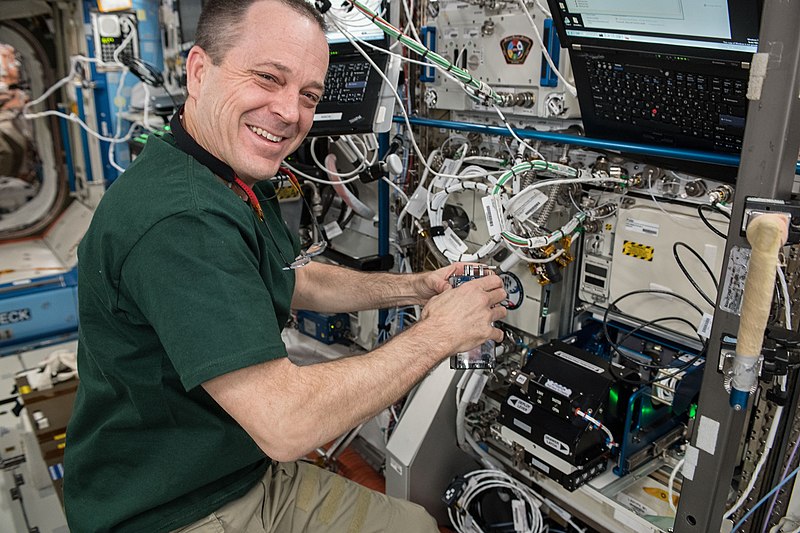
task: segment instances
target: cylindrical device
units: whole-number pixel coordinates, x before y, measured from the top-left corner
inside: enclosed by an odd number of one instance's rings
[[[451,369],[494,369],[496,359],[495,348],[495,342],[490,339],[468,351],[459,353],[450,357],[450,365]],[[451,286],[455,288],[468,281],[478,278],[493,274],[493,268],[486,265],[475,265],[469,264],[464,266],[464,274],[460,276],[451,276],[449,279]]]

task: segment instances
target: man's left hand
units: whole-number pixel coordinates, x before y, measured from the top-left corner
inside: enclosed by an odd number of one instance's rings
[[[469,263],[454,263],[437,270],[420,274],[416,284],[417,292],[422,304],[426,303],[429,299],[451,288],[449,277],[456,275],[463,275],[464,271],[464,265]]]

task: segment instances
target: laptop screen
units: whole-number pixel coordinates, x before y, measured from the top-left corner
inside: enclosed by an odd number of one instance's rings
[[[687,49],[696,50],[697,55],[728,57],[744,54],[751,54],[757,51],[761,1],[745,0],[550,0],[550,6],[565,45],[575,44],[611,48],[621,48],[653,52],[687,53]]]
[[[347,36],[335,26],[333,22],[357,39],[377,44],[385,40],[385,35],[381,29],[370,21],[365,15],[348,4],[334,1],[332,6],[325,16],[328,27],[326,37],[329,44],[338,44],[348,42]],[[364,5],[384,18],[388,18],[385,12],[385,3],[380,0],[364,0]]]

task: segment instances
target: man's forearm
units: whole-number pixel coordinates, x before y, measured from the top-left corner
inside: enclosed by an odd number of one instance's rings
[[[446,356],[447,344],[439,340],[429,326],[419,324],[378,349],[363,355],[302,367],[294,365],[284,358],[222,376],[203,385],[209,393],[245,428],[264,451],[276,460],[294,460],[375,415],[382,409],[398,400],[411,386],[422,378],[436,362]]]
[[[375,309],[423,303],[420,299],[417,285],[420,281],[420,274],[398,274],[378,272],[362,272],[314,262],[297,271],[296,286],[293,298],[292,307],[296,309],[306,309],[324,312],[349,312],[370,309]]]

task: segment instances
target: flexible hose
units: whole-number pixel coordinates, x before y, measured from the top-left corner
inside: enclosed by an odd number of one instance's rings
[[[347,189],[345,185],[341,183],[341,179],[337,173],[336,164],[336,155],[331,153],[326,156],[324,163],[329,179],[332,183],[332,186],[336,192],[342,199],[355,213],[363,218],[368,219],[374,218],[375,214],[373,210],[358,199]]]

